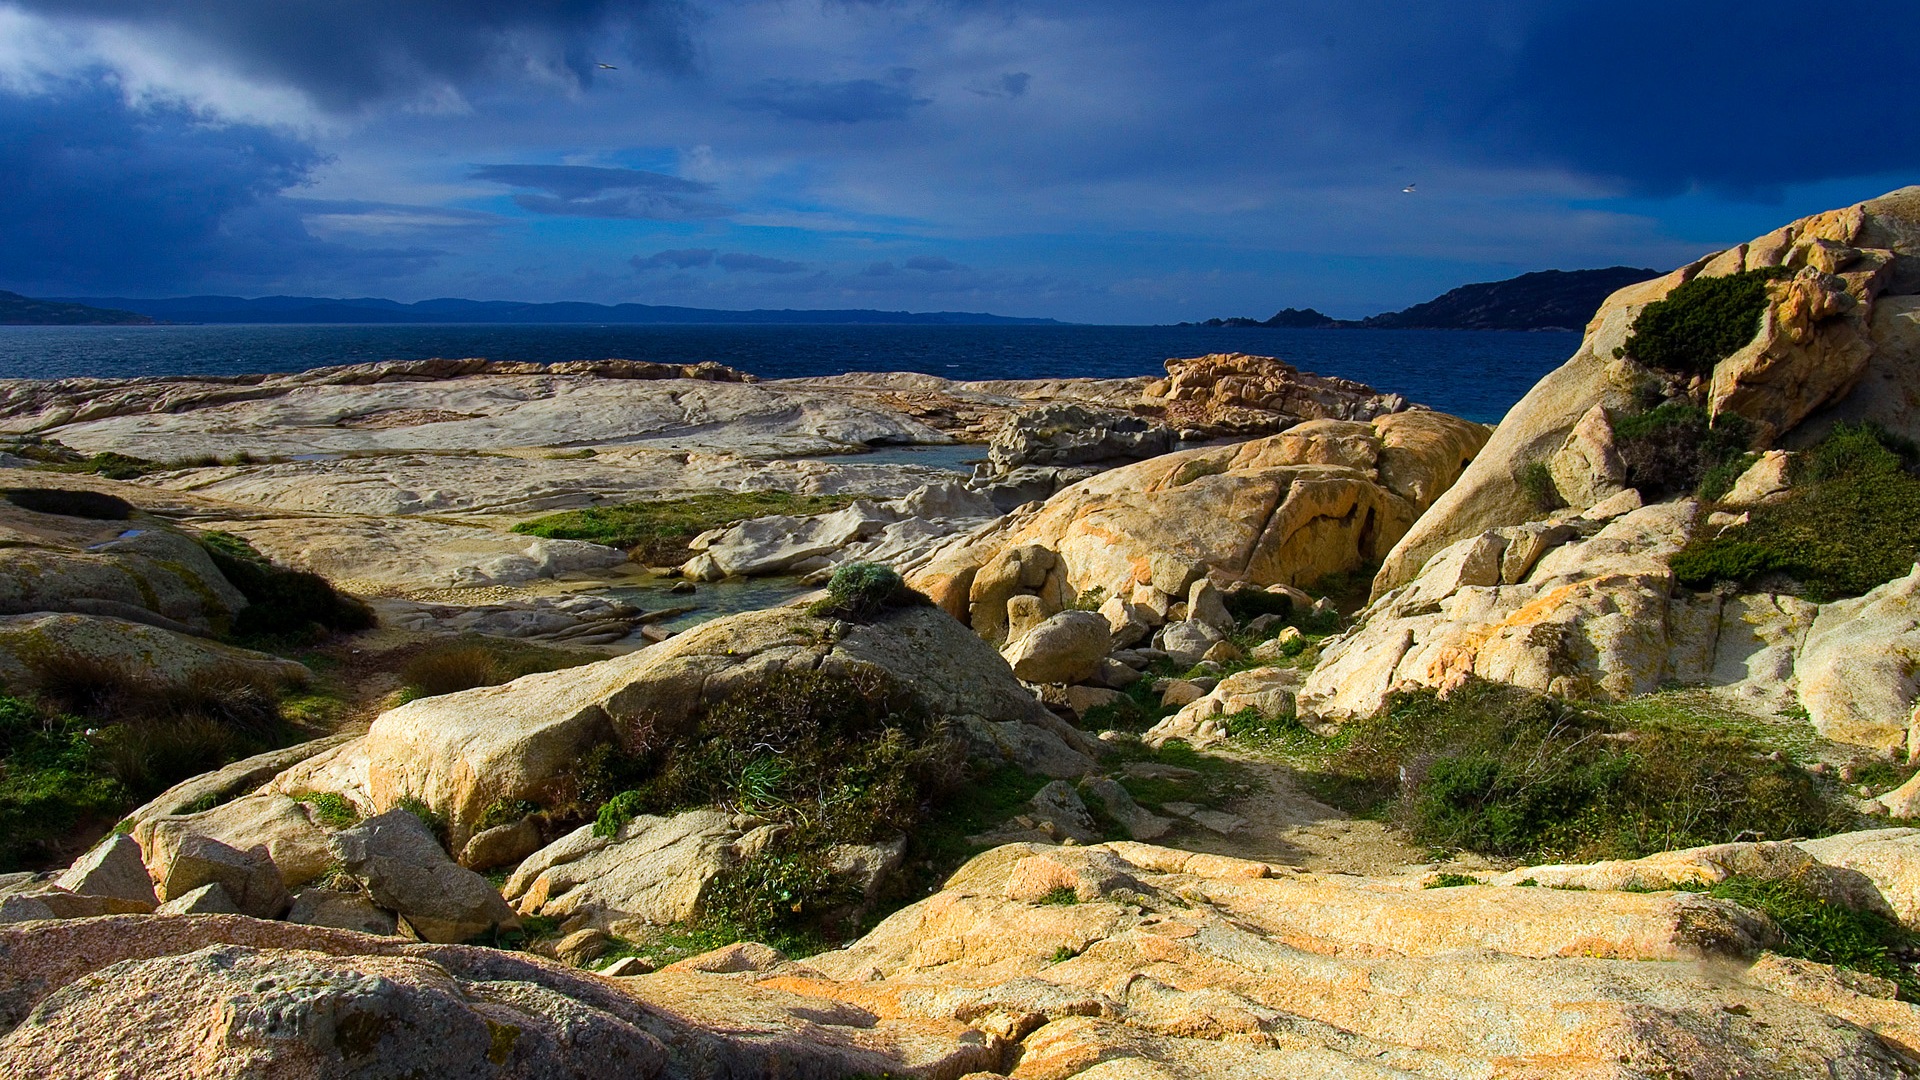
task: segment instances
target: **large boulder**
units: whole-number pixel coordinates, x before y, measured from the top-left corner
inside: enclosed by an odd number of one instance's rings
[[[31,684],[40,659],[51,656],[89,660],[138,675],[156,672],[184,681],[213,677],[236,677],[289,687],[303,684],[311,673],[299,663],[251,650],[233,647],[177,631],[112,616],[63,613],[0,615],[0,681],[19,686]]]
[[[563,796],[581,755],[606,744],[636,755],[689,728],[713,704],[786,668],[875,673],[890,681],[928,716],[950,721],[975,744],[977,752],[1059,775],[1080,776],[1090,767],[1094,747],[1087,737],[1055,717],[1015,680],[1006,663],[993,649],[936,607],[891,609],[867,621],[849,622],[790,607],[718,619],[653,647],[605,662],[520,679],[504,685],[421,699],[380,715],[365,737],[304,762],[273,779],[270,788],[287,794],[331,790],[377,812],[416,798],[447,818],[452,845],[464,847],[489,805],[523,799],[546,805]]]
[[[147,850],[147,858],[156,886],[158,897],[163,903],[173,901],[209,885],[218,885],[240,913],[260,918],[278,918],[291,903],[280,874],[264,848],[240,850],[206,836],[187,832],[174,843]]]
[[[1271,357],[1230,353],[1168,360],[1165,365],[1168,377],[1150,382],[1143,388],[1139,404],[1149,413],[1157,413],[1177,428],[1210,436],[1249,436],[1281,430],[1303,421],[1322,419],[1369,420],[1409,408],[1401,395],[1382,393],[1355,381],[1302,372],[1290,364]]]
[[[1686,501],[1643,508],[1602,525],[1575,518],[1555,547],[1541,542],[1545,534],[1523,528],[1501,529],[1466,538],[1435,554],[1414,582],[1386,593],[1356,617],[1355,628],[1328,646],[1298,695],[1299,710],[1304,718],[1329,722],[1374,714],[1393,691],[1414,686],[1450,689],[1472,676],[1577,698],[1623,698],[1657,689],[1697,647],[1667,615],[1674,582],[1666,560],[1692,537],[1699,511],[1695,503]],[[1531,545],[1532,566],[1521,568],[1504,556],[1516,541]],[[1715,608],[1693,632],[1717,640],[1722,612]]]
[[[425,822],[406,810],[395,810],[366,820],[333,836],[331,848],[347,872],[357,878],[375,903],[398,914],[421,940],[442,943],[460,943],[490,931],[518,925],[502,897],[484,877],[453,862]]]
[[[1910,756],[1920,749],[1920,731],[1913,731],[1916,701],[1920,696],[1920,566],[1907,576],[1884,584],[1860,597],[1822,605],[1791,670],[1798,678],[1799,697],[1818,731],[1837,741],[1894,749],[1904,746]]]
[[[284,794],[270,792],[246,796],[197,813],[146,817],[136,822],[130,836],[146,854],[146,861],[156,878],[165,878],[168,866],[190,836],[203,837],[242,851],[257,849],[267,854],[286,887],[293,890],[323,875],[332,867],[333,857],[329,847],[330,829],[318,821],[312,807]]]
[[[115,833],[103,840],[76,861],[53,882],[57,887],[78,894],[112,897],[157,906],[159,901],[138,844],[128,835]]]
[[[1065,603],[1092,588],[1138,603],[1135,586],[1148,585],[1184,603],[1194,576],[1156,573],[1156,563],[1210,572],[1221,581],[1246,581],[1261,585],[1308,583],[1379,560],[1477,452],[1488,434],[1482,426],[1426,410],[1383,415],[1372,421],[1314,420],[1253,442],[1185,450],[1106,472],[1061,491],[1039,508],[1015,514],[909,577],[939,592],[973,566],[968,608],[976,631],[994,641],[1002,630],[1006,597],[1022,590]],[[1009,563],[1016,559],[1020,568],[1017,586]],[[1048,552],[1058,564],[1031,552]]]
[[[593,838],[593,826],[585,826],[531,857],[508,881],[504,894],[522,914],[564,918],[583,912],[615,919],[636,919],[659,926],[692,920],[711,879],[738,861],[733,845],[742,837],[741,823],[731,814],[710,810],[696,810],[665,818],[643,814],[627,822],[612,838]]]
[[[1110,648],[1111,634],[1107,618],[1097,612],[1066,611],[1047,619],[1010,644],[1004,652],[1015,678],[1028,683],[1072,684],[1086,681],[1094,675]]]
[[[8,501],[0,504],[0,576],[0,613],[62,612],[123,618],[176,630],[202,632],[224,628],[248,601],[218,570],[207,551],[190,534],[137,511],[127,520],[108,520],[26,510]],[[23,482],[50,486],[44,477],[23,472]]]
[[[1131,462],[1159,456],[1174,448],[1174,431],[1162,424],[1111,409],[1092,408],[1076,403],[1050,403],[1008,414],[988,448],[989,475],[1000,478],[1023,466],[1074,466]]]
[[[1920,186],[1846,208],[1807,217],[1731,250],[1706,256],[1657,279],[1626,287],[1610,296],[1593,318],[1574,357],[1540,381],[1509,413],[1474,462],[1388,554],[1373,584],[1376,597],[1411,580],[1434,554],[1464,538],[1539,517],[1539,505],[1522,481],[1530,466],[1547,464],[1556,480],[1575,480],[1560,493],[1579,509],[1604,492],[1604,453],[1591,422],[1596,409],[1630,411],[1651,374],[1623,352],[1638,313],[1691,279],[1785,266],[1792,276],[1774,286],[1755,341],[1720,362],[1701,390],[1702,402],[1715,411],[1736,413],[1754,423],[1760,445],[1810,443],[1839,422],[1870,420],[1909,437],[1920,434],[1920,411],[1912,407],[1920,387],[1920,321]],[[1582,456],[1599,469],[1576,477],[1571,456]]]

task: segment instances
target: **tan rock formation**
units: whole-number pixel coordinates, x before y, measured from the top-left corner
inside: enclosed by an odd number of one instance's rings
[[[1142,584],[1185,602],[1192,581],[1209,570],[1221,579],[1268,584],[1306,583],[1381,558],[1425,506],[1478,451],[1486,429],[1442,414],[1413,410],[1381,417],[1371,423],[1319,419],[1253,442],[1183,451],[1107,472],[1062,491],[1036,511],[1017,515],[939,559],[910,579],[951,610],[957,606],[958,581],[968,581],[968,605],[975,630],[992,640],[1003,624],[1006,596],[1028,590],[1058,601],[1093,588],[1140,603],[1134,588]],[[1048,582],[1050,555],[1064,568],[1064,587]]]
[[[1663,277],[1618,291],[1601,306],[1574,357],[1543,379],[1512,409],[1476,461],[1395,548],[1376,577],[1375,596],[1410,580],[1434,553],[1466,536],[1527,521],[1540,513],[1519,482],[1531,463],[1546,462],[1565,446],[1576,424],[1596,407],[1629,408],[1635,383],[1648,377],[1630,358],[1616,359],[1640,310],[1695,276],[1712,277],[1777,265],[1794,269],[1794,277],[1775,286],[1756,341],[1719,363],[1701,401],[1716,411],[1736,412],[1754,422],[1763,447],[1781,438],[1810,442],[1838,420],[1874,419],[1908,435],[1920,427],[1920,383],[1914,375],[1920,343],[1912,318],[1920,288],[1920,188],[1907,188],[1849,208],[1802,219],[1743,246],[1696,261]]]

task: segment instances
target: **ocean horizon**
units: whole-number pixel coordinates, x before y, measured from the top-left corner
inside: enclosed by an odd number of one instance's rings
[[[1274,356],[1307,372],[1356,380],[1429,407],[1494,424],[1538,379],[1570,357],[1579,344],[1579,333],[1438,330],[1300,329],[1063,325],[1034,326],[425,324],[212,324],[136,326],[0,326],[0,378],[26,379],[218,376],[289,372],[345,364],[438,357],[468,357],[549,363],[614,357],[670,363],[718,362],[766,379],[814,377],[852,372],[913,371],[958,380],[1141,376],[1162,374],[1165,360],[1231,351]]]

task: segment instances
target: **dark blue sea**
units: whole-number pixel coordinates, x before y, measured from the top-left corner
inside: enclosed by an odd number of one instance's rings
[[[1279,357],[1306,371],[1349,378],[1470,419],[1495,423],[1542,376],[1573,354],[1579,334],[1402,330],[1307,330],[1109,326],[691,326],[469,325],[214,325],[122,327],[0,327],[0,378],[116,377],[280,372],[377,360],[466,357],[547,362],[614,357],[676,363],[714,361],[768,378],[829,375],[853,371],[915,371],[957,379],[1116,377],[1163,373],[1165,359],[1217,352],[1245,352]]]

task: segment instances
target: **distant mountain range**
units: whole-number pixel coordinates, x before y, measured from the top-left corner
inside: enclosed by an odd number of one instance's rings
[[[35,299],[0,289],[0,324],[15,325],[137,325],[154,323],[154,318],[126,310],[107,309],[74,303]]]
[[[740,311],[634,304],[607,305],[578,302],[540,303],[438,299],[407,303],[375,298],[342,299],[288,296],[261,297],[196,296],[160,299],[140,299],[116,297],[65,298],[65,304],[124,309],[106,314],[138,313],[133,321],[246,324],[348,323],[690,324],[1058,325],[1055,320],[1006,317],[982,313],[956,312],[912,313],[860,309],[838,310],[762,310]],[[52,321],[27,319],[7,320],[0,310],[0,321]],[[101,322],[129,321],[99,318]]]
[[[1337,320],[1312,309],[1285,308],[1266,321],[1244,318],[1216,319],[1180,325],[1287,328],[1527,330],[1582,330],[1608,295],[1622,287],[1658,277],[1661,271],[1618,266],[1602,269],[1570,271],[1550,270],[1530,273],[1502,281],[1465,285],[1413,307],[1360,320]]]

